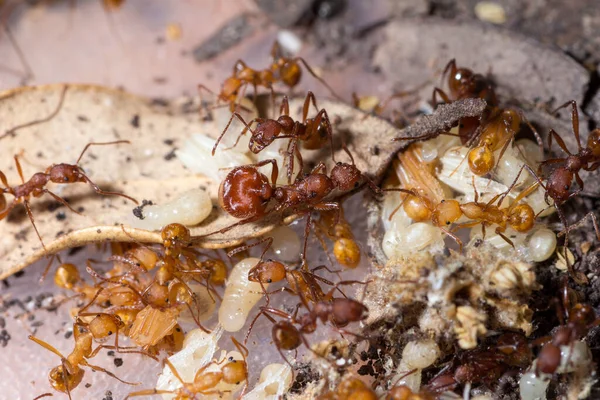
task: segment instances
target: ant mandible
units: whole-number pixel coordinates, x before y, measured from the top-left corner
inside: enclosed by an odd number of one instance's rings
[[[19,175],[22,181],[21,185],[10,186],[4,173],[0,170],[0,180],[5,187],[0,189],[0,194],[8,193],[14,197],[13,201],[0,213],[0,220],[4,219],[12,210],[17,204],[23,204],[39,239],[44,249],[46,248],[35,224],[32,212],[29,203],[31,196],[36,197],[40,197],[46,193],[75,213],[80,214],[77,210],[73,209],[64,199],[47,189],[46,185],[50,182],[61,184],[84,183],[88,183],[96,193],[104,195],[115,195],[120,196],[132,201],[137,204],[138,202],[133,198],[122,193],[106,191],[102,190],[89,178],[78,164],[82,157],[90,146],[95,145],[108,145],[124,143],[131,143],[126,140],[109,142],[93,142],[86,145],[77,160],[75,164],[68,164],[64,163],[51,165],[43,172],[35,173],[26,183],[18,156],[14,156],[16,167]]]
[[[229,105],[230,111],[234,112],[237,107],[237,103],[240,98],[241,92],[249,85],[253,86],[255,97],[258,86],[263,86],[271,91],[271,95],[274,102],[274,97],[273,84],[280,82],[292,90],[300,81],[302,74],[302,70],[299,64],[303,64],[307,71],[316,79],[329,90],[331,94],[339,100],[343,100],[327,83],[323,78],[319,77],[304,59],[300,57],[290,58],[283,56],[278,43],[275,42],[271,51],[272,62],[268,68],[261,70],[256,70],[246,65],[245,61],[239,60],[233,66],[232,75],[224,81],[220,91],[217,95],[217,101],[224,103]],[[198,90],[205,90],[211,93],[214,93],[205,86],[200,84]]]
[[[303,107],[302,122],[294,121],[289,115],[289,104],[287,96],[284,96],[280,109],[280,115],[277,120],[261,118],[256,118],[247,123],[239,113],[234,112],[222,133],[218,138],[212,150],[213,157],[216,150],[223,137],[228,130],[235,116],[245,126],[239,135],[234,145],[236,146],[243,134],[250,130],[251,136],[248,146],[250,151],[257,154],[272,143],[276,139],[292,139],[287,152],[290,161],[287,170],[288,182],[292,181],[294,154],[298,157],[300,164],[300,172],[303,168],[302,157],[297,148],[297,141],[301,139],[304,148],[313,150],[321,148],[329,138],[333,158],[333,136],[331,122],[325,109],[318,110],[314,94],[309,91],[306,96]],[[315,118],[307,118],[311,101],[317,111]],[[258,123],[253,131],[251,127],[254,122]]]

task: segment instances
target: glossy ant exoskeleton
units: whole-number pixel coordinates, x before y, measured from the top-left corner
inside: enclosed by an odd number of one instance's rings
[[[289,115],[289,104],[287,96],[284,96],[280,109],[280,116],[277,120],[261,118],[256,118],[247,123],[239,113],[234,112],[222,133],[218,138],[212,150],[213,157],[221,140],[227,131],[235,116],[245,126],[239,135],[234,145],[238,144],[240,137],[250,130],[251,135],[248,146],[251,152],[257,154],[277,139],[291,139],[287,152],[289,159],[287,175],[288,175],[288,182],[292,182],[294,155],[298,157],[300,164],[299,170],[302,171],[303,166],[301,153],[297,149],[298,140],[302,141],[304,149],[319,149],[329,140],[333,158],[333,136],[331,122],[325,109],[318,110],[314,94],[309,91],[304,101],[302,117],[302,121],[294,121]],[[307,118],[311,101],[317,111],[315,118]],[[258,123],[253,131],[251,127],[254,122]]]
[[[124,140],[119,141],[98,143],[93,142],[86,145],[77,160],[75,164],[54,164],[49,167],[43,172],[36,173],[27,181],[25,181],[20,163],[17,155],[14,157],[17,170],[20,177],[23,183],[19,185],[10,186],[4,173],[0,170],[0,180],[5,187],[0,189],[0,194],[8,193],[14,197],[13,201],[0,213],[0,220],[4,219],[11,212],[13,208],[19,204],[23,204],[39,239],[45,249],[43,241],[35,224],[32,212],[29,203],[31,197],[40,197],[46,193],[75,213],[80,214],[77,210],[73,209],[64,199],[47,189],[46,185],[50,182],[61,184],[86,183],[90,185],[96,193],[104,195],[115,195],[120,196],[132,201],[137,204],[135,199],[122,193],[106,191],[102,190],[89,178],[78,164],[88,148],[93,145],[107,145],[131,142]]]

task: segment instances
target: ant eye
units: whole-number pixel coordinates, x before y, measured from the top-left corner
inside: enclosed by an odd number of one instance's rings
[[[569,185],[565,185],[564,188],[564,190],[568,190],[569,189]]]
[[[272,283],[272,279],[268,279],[267,282],[268,283]]]
[[[337,163],[336,161],[336,165],[338,166],[341,166],[342,164],[342,163],[338,161]]]
[[[354,187],[355,188],[357,188],[359,186],[359,182],[355,182]]]
[[[452,223],[450,221],[446,221],[446,225],[450,225]]]
[[[66,182],[70,181],[68,180],[70,179],[66,176],[62,179]]]

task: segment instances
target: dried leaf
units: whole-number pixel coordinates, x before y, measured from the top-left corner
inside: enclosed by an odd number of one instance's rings
[[[200,122],[196,113],[186,113],[174,104],[152,105],[151,101],[119,91],[95,86],[68,85],[62,106],[56,112],[65,85],[54,85],[35,88],[23,88],[1,94],[0,120],[3,124],[3,132],[9,132],[0,142],[5,155],[20,154],[25,179],[55,163],[74,163],[82,149],[89,141],[102,142],[129,139],[131,144],[91,147],[79,163],[92,180],[106,190],[116,191],[161,204],[192,188],[203,187],[212,195],[213,204],[217,204],[218,182],[190,173],[171,155],[178,144],[194,133],[199,132],[216,137],[222,129],[213,122]],[[103,241],[161,242],[159,233],[122,227],[124,216],[130,214],[135,205],[122,197],[98,195],[86,184],[62,185],[49,184],[48,188],[68,201],[73,208],[81,211],[80,216],[46,196],[30,199],[35,222],[50,254],[67,248]],[[443,129],[460,117],[481,113],[483,102],[471,101],[464,105],[458,104],[440,107],[439,118],[427,119],[405,131],[399,131],[386,121],[362,113],[346,105],[324,101],[319,105],[326,108],[337,132],[343,132],[358,168],[374,179],[379,179],[395,152],[408,145],[410,141],[390,142],[393,137],[429,133]],[[5,238],[0,246],[0,280],[44,256],[44,251],[23,208],[19,206],[0,223]],[[241,225],[223,234],[200,237],[238,222],[215,205],[212,214],[199,225],[190,228],[197,244],[207,248],[229,247],[264,234],[283,221],[288,223],[295,215],[271,215],[257,223]],[[19,180],[12,157],[5,157],[0,163],[0,170],[4,171],[11,185],[19,184]],[[328,149],[308,152],[305,158],[308,165],[324,159],[331,165]],[[336,146],[336,159],[348,161],[338,140]],[[45,119],[56,111],[55,116],[46,122],[25,126],[32,121]],[[300,100],[291,103],[292,109],[297,110],[301,104]],[[11,132],[16,125],[24,127]]]

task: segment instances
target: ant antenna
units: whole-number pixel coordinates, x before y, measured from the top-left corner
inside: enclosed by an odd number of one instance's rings
[[[95,145],[109,145],[125,143],[128,144],[132,143],[128,140],[118,140],[120,141],[104,142],[91,142],[86,145],[82,151],[80,155],[75,164],[77,164],[78,165],[81,159],[90,146]]]

